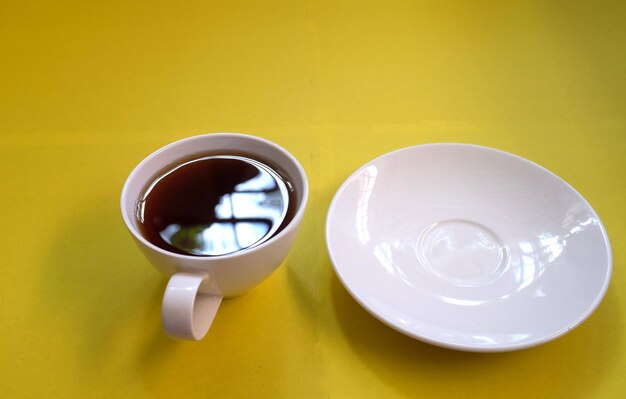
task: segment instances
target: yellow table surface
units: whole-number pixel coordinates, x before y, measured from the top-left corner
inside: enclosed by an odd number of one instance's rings
[[[527,1],[214,1],[0,1],[0,15],[0,393],[1,398],[239,398],[415,398],[615,398],[626,392],[625,291],[624,250],[626,242],[626,3]],[[355,169],[375,157],[400,147],[433,142],[476,143],[512,152],[543,165],[570,183],[592,204],[606,226],[614,250],[613,279],[603,303],[583,325],[558,340],[533,349],[501,354],[473,354],[442,349],[408,338],[376,321],[349,296],[333,272],[324,243],[325,214],[336,189]],[[294,153],[308,172],[312,196],[298,239],[287,260],[268,280],[246,295],[225,301],[207,337],[199,342],[179,342],[165,337],[160,326],[160,299],[166,282],[139,253],[122,223],[118,197],[126,176],[143,157],[169,142],[195,134],[219,131],[245,132],[271,139]]]

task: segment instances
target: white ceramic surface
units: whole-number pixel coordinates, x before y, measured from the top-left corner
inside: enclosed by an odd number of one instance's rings
[[[466,351],[503,351],[521,349],[544,343],[565,334],[586,319],[600,303],[608,287],[611,274],[611,250],[606,232],[597,215],[585,199],[564,181],[541,166],[514,155],[490,148],[461,144],[430,144],[411,147],[392,152],[369,162],[349,177],[336,194],[329,210],[326,229],[328,251],[338,277],[353,297],[376,318],[404,334],[435,345]]]
[[[170,278],[163,300],[162,311],[163,325],[167,334],[173,337],[187,339],[199,339],[206,335],[223,297],[237,296],[251,289],[269,276],[283,261],[292,245],[304,213],[308,197],[308,184],[305,172],[299,162],[287,151],[274,143],[258,137],[233,133],[216,133],[191,137],[178,141],[160,149],[143,160],[130,174],[123,188],[121,198],[121,211],[126,225],[142,252],[157,269]],[[208,257],[183,255],[167,251],[150,243],[140,233],[136,216],[137,202],[146,186],[166,167],[196,154],[229,154],[233,152],[258,156],[271,162],[289,177],[296,191],[297,210],[293,218],[282,231],[259,245],[226,255]]]

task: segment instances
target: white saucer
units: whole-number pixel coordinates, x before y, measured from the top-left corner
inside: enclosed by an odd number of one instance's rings
[[[454,349],[486,352],[516,350],[542,344],[565,334],[586,319],[600,303],[608,287],[611,274],[611,250],[606,232],[598,216],[584,198],[564,181],[541,166],[514,155],[490,148],[460,144],[431,144],[411,147],[389,153],[366,164],[347,179],[335,196],[328,213],[326,232],[328,250],[337,275],[350,294],[369,312],[384,323],[409,336],[433,344]]]

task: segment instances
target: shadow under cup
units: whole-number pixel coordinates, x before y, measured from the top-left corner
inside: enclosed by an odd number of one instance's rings
[[[280,146],[259,137],[232,133],[217,133],[191,137],[173,143],[158,150],[143,160],[130,174],[123,188],[121,198],[121,210],[126,225],[142,252],[158,271],[171,278],[163,301],[163,322],[167,333],[178,338],[200,339],[206,333],[194,328],[194,315],[201,318],[205,304],[197,304],[196,296],[212,295],[217,303],[212,308],[213,316],[223,297],[237,296],[249,290],[264,280],[282,263],[293,243],[306,206],[308,195],[308,183],[304,170],[296,158]],[[288,178],[295,192],[295,211],[291,220],[282,230],[261,244],[228,254],[215,256],[197,256],[174,253],[154,245],[143,236],[136,216],[137,202],[147,185],[156,179],[163,170],[195,155],[201,156],[206,154],[227,155],[243,153],[271,163],[271,167]],[[167,329],[168,320],[173,318],[184,320],[175,324],[190,322],[183,330],[188,330],[186,334]],[[181,287],[175,286],[177,276],[182,273],[189,278],[183,283],[192,285]],[[166,311],[169,292],[178,296],[171,311]],[[183,299],[179,294],[186,290],[193,293],[192,298]],[[211,325],[212,316],[205,329]]]

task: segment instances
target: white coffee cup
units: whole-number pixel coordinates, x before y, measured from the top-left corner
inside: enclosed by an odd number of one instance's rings
[[[139,247],[150,262],[162,273],[170,278],[164,294],[162,306],[162,319],[165,332],[171,337],[198,340],[205,336],[223,299],[243,294],[263,281],[282,263],[291,247],[302,219],[308,198],[308,184],[305,171],[295,157],[279,146],[267,140],[254,136],[232,133],[215,133],[190,137],[163,147],[147,157],[133,170],[127,179],[121,194],[121,210],[125,223]],[[263,243],[234,253],[209,257],[184,255],[167,251],[149,242],[140,232],[136,215],[137,203],[147,185],[153,181],[164,168],[196,154],[200,155],[209,153],[218,154],[244,153],[268,160],[289,177],[296,193],[296,213],[285,228]]]

